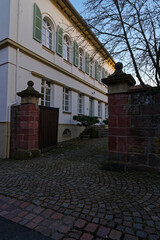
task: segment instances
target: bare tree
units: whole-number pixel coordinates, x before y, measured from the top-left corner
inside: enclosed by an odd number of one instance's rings
[[[148,80],[152,80],[155,85],[160,86],[160,61],[159,63],[160,55],[160,5],[159,0],[85,0],[85,4],[84,18],[88,25],[92,30],[99,38],[112,56],[119,61],[122,61],[126,67],[133,69],[141,85],[144,87]]]

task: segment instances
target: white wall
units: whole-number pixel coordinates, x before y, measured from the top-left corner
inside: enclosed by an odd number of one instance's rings
[[[6,63],[5,65],[1,65],[0,68],[0,122],[5,122],[7,118],[7,96],[8,80],[8,66]]]

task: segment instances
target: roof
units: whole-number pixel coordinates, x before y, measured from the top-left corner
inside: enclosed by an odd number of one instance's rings
[[[65,15],[67,15],[72,23],[74,24],[83,35],[93,46],[96,50],[106,61],[114,70],[115,68],[115,62],[104,46],[95,35],[91,29],[89,27],[85,21],[82,17],[73,6],[70,2],[69,0],[50,0],[54,3],[58,5]]]

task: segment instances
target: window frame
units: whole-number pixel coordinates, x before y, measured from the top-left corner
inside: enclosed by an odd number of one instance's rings
[[[42,93],[43,97],[41,97],[41,106],[51,107],[51,82],[44,79],[42,79],[41,84],[41,95]],[[49,100],[46,100],[46,97],[49,96]],[[48,102],[50,104],[45,104]],[[42,90],[43,88],[43,92]],[[49,95],[48,93],[49,91]],[[43,105],[42,103],[43,101]]]
[[[71,63],[71,59],[72,61],[71,56],[72,43],[70,37],[66,34],[64,35],[63,44],[63,58],[67,61]]]
[[[42,45],[46,47],[52,51],[53,51],[53,46],[54,30],[54,26],[52,22],[48,17],[44,16],[42,23]],[[51,34],[51,43],[49,40],[49,44],[47,41],[47,37],[48,39],[47,33]],[[45,36],[45,40],[44,42],[43,36]],[[46,22],[46,26],[45,27],[44,22]],[[49,25],[51,26],[48,26],[47,27],[47,22]],[[51,28],[51,29],[50,31],[49,27]],[[45,33],[44,35],[44,31],[45,29]],[[50,40],[50,36],[49,39]],[[48,46],[46,45],[48,44]]]
[[[63,87],[63,91],[62,106],[62,111],[65,112],[71,112],[71,90],[70,92],[69,88]]]
[[[102,117],[102,102],[100,101],[98,101],[98,117]]]
[[[78,114],[83,114],[84,112],[84,97],[82,93],[78,93],[78,104],[77,102],[78,107],[77,105]]]

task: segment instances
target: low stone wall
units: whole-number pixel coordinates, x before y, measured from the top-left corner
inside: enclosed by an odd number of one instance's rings
[[[143,89],[130,89],[125,93],[117,93],[109,95],[109,159],[112,160],[121,161],[129,163],[139,164],[143,164],[151,166],[160,166],[160,89],[156,88],[149,88],[145,90]]]

